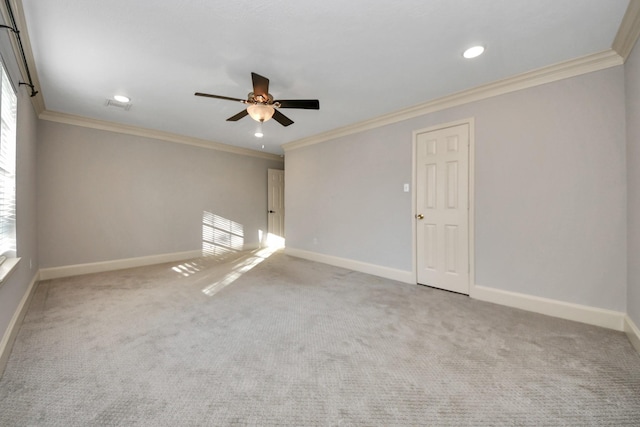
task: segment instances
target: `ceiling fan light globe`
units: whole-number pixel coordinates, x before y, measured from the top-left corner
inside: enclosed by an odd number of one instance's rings
[[[273,107],[269,105],[261,104],[253,104],[248,107],[247,110],[251,118],[259,122],[263,122],[271,119],[275,111]]]

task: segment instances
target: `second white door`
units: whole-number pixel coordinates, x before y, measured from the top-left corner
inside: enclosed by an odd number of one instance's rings
[[[459,125],[416,134],[416,233],[417,279],[418,283],[464,294],[469,294],[469,159],[469,124]]]
[[[268,169],[268,239],[270,244],[284,240],[284,218],[285,214],[284,209],[284,171],[280,170]]]

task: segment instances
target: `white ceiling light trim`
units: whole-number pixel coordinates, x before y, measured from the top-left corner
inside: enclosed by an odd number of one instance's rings
[[[128,103],[132,100],[128,97],[123,95],[116,95],[113,97],[116,101],[124,103]]]
[[[484,53],[485,49],[484,46],[478,45],[474,46],[467,49],[463,52],[463,57],[467,59],[470,59],[475,58],[479,56]]]

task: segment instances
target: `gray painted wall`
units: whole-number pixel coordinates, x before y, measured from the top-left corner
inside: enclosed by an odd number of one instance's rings
[[[22,258],[16,269],[0,288],[0,340],[6,332],[10,322],[38,269],[36,207],[37,202],[36,181],[36,154],[37,146],[36,142],[37,118],[26,89],[24,87],[18,91],[17,140],[16,210],[17,220],[17,255]]]
[[[411,270],[411,193],[403,193],[403,183],[411,183],[411,131],[408,136],[390,126],[291,151],[286,153],[285,196],[285,234],[287,247],[336,256],[404,270]]]
[[[282,162],[268,160],[146,138],[45,121],[39,121],[38,177],[39,195],[38,213],[40,262],[43,268],[72,265],[202,249],[203,213],[209,212],[242,224],[244,228],[245,245],[258,245],[258,230],[267,231],[267,168],[282,169]]]
[[[476,284],[484,286],[619,311],[626,310],[626,207],[624,67],[609,69],[476,102],[286,153],[286,239],[289,247],[410,271],[412,267],[411,225],[412,217],[410,195],[402,192],[402,184],[411,180],[412,131],[465,118],[475,117],[475,222]]]
[[[637,44],[625,63],[627,114],[627,173],[628,185],[627,189],[628,199],[628,233],[627,237],[628,251],[628,279],[627,302],[627,313],[636,325],[640,326],[640,48]]]

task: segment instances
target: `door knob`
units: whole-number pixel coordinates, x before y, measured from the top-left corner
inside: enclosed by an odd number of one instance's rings
[[[424,215],[422,214],[416,214],[415,216],[418,220],[422,220],[424,217]]]
[[[271,210],[267,211],[270,213],[275,213],[275,211]]]

